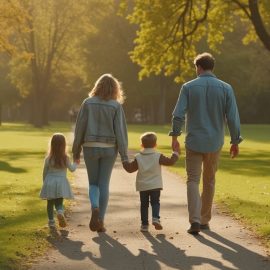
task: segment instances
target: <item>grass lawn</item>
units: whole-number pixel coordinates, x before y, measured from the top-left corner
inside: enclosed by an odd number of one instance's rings
[[[47,150],[49,138],[53,133],[58,131],[65,132],[70,132],[70,124],[66,123],[55,123],[51,126],[43,129],[36,129],[29,125],[23,124],[12,124],[4,123],[0,128],[0,150],[1,154],[0,161],[0,250],[0,269],[21,269],[20,262],[25,260],[28,256],[34,256],[40,254],[44,249],[48,242],[43,240],[47,236],[48,230],[44,228],[47,222],[46,211],[46,202],[38,198],[42,182],[42,175],[43,161]]]
[[[270,248],[270,125],[242,125],[242,133],[244,140],[240,145],[240,156],[233,160],[229,156],[229,137],[226,136],[217,176],[216,193],[215,198],[216,202],[224,206],[235,217],[243,222],[259,235]],[[146,131],[153,131],[157,133],[158,137],[158,149],[165,154],[171,154],[170,145],[171,141],[167,134],[171,126],[147,126],[129,125],[129,144],[131,149],[138,150],[140,147],[140,134]],[[184,136],[180,136],[180,142],[182,149],[181,157],[177,165],[171,169],[185,177],[184,162],[185,153],[184,148]]]
[[[39,193],[42,181],[41,176],[44,156],[47,150],[48,142],[52,133],[59,131],[66,133],[70,132],[70,123],[55,123],[43,129],[35,129],[29,125],[23,124],[10,124],[4,123],[0,128],[0,195],[0,269],[21,269],[21,262],[30,256],[33,257],[42,253],[48,244],[44,239],[48,234],[48,230],[44,227],[47,221],[46,210],[46,202],[39,199]],[[228,154],[229,148],[229,138],[226,137],[226,141],[221,158],[220,166],[217,176],[216,201],[224,206],[237,218],[249,225],[270,247],[270,146],[269,141],[270,125],[243,125],[242,134],[245,139],[241,145],[239,158],[231,160]],[[129,147],[137,152],[140,148],[140,135],[146,131],[155,131],[158,135],[158,149],[165,154],[171,154],[170,138],[167,134],[170,128],[169,126],[147,126],[129,125]],[[185,176],[184,163],[183,135],[180,139],[182,146],[182,155],[176,166],[171,169],[182,175]]]

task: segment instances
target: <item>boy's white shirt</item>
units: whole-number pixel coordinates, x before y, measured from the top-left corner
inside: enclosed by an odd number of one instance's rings
[[[157,152],[156,152],[155,148],[145,148],[137,154],[135,155],[138,165],[138,170],[136,178],[136,190],[139,191],[144,191],[154,189],[162,189],[163,187],[161,171],[161,166],[159,163],[160,156],[161,154]]]

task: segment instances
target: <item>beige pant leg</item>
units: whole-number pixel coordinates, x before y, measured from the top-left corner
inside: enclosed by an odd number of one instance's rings
[[[189,221],[191,223],[196,222],[200,223],[201,215],[201,200],[200,196],[199,187],[200,180],[202,168],[203,154],[187,149],[186,150],[186,161],[187,183],[187,199],[188,203]]]
[[[201,196],[201,224],[208,224],[211,218],[212,211],[212,207],[215,190],[215,176],[218,166],[218,162],[220,153],[220,149],[219,151],[211,153],[207,153],[203,154],[203,188]]]

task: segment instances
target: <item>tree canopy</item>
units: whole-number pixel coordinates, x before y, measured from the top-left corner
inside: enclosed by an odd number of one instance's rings
[[[232,32],[238,27],[240,23],[243,23],[246,29],[246,34],[243,39],[244,44],[260,40],[266,49],[270,51],[270,1],[266,0],[203,0],[140,0],[132,1],[131,11],[127,1],[123,0],[121,3],[122,12],[128,11],[129,15],[127,17],[130,22],[139,26],[135,40],[135,47],[131,54],[131,59],[136,63],[141,66],[140,77],[147,76],[152,73],[157,74],[163,73],[168,76],[174,75],[179,82],[190,74],[192,68],[190,59],[193,59],[197,52],[199,44],[205,40],[212,51],[219,52],[219,45],[224,41],[224,35],[228,32]]]

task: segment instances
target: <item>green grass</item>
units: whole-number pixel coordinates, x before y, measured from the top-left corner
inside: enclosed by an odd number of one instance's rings
[[[44,240],[48,235],[48,231],[44,227],[47,221],[46,212],[46,202],[39,199],[39,193],[42,181],[41,176],[44,156],[47,150],[49,138],[54,132],[60,131],[66,133],[70,132],[70,125],[66,123],[56,123],[43,129],[34,129],[31,125],[21,124],[10,124],[4,123],[0,128],[0,210],[0,269],[21,269],[21,264],[25,259],[42,253],[48,244]],[[270,125],[244,125],[241,130],[245,139],[241,145],[239,158],[231,160],[228,154],[229,148],[229,140],[227,136],[221,158],[219,170],[217,174],[216,201],[221,204],[236,217],[247,224],[270,245],[270,146],[269,141]],[[165,154],[171,154],[170,138],[167,134],[170,128],[169,126],[148,126],[129,125],[129,148],[136,151],[140,150],[140,135],[146,131],[155,131],[158,135],[158,149]],[[184,137],[180,136],[180,141],[182,148],[182,155],[176,166],[171,169],[183,176],[185,175],[184,162]]]
[[[248,226],[260,236],[270,248],[270,125],[242,125],[242,135],[245,139],[240,145],[240,156],[232,160],[229,156],[229,137],[226,136],[224,145],[221,156],[219,168],[217,174],[216,193],[215,198],[216,202],[223,206],[235,217]],[[140,147],[140,142],[139,138],[141,134],[146,131],[155,131],[158,135],[158,149],[165,154],[171,154],[170,145],[171,141],[167,134],[171,126],[145,126],[129,125],[129,144],[131,149],[139,151]],[[171,169],[185,177],[184,162],[185,153],[184,148],[184,136],[180,136],[180,142],[182,149],[181,157],[177,165]]]
[[[34,256],[41,253],[47,245],[47,241],[43,241],[47,236],[48,231],[44,227],[47,221],[46,212],[46,201],[39,199],[39,193],[42,182],[42,174],[43,162],[47,149],[50,136],[55,132],[70,132],[70,125],[61,123],[55,123],[51,126],[43,129],[36,129],[29,125],[25,124],[14,124],[4,123],[0,128],[0,150],[1,154],[0,161],[0,250],[0,269],[21,269],[21,262],[30,256]]]

